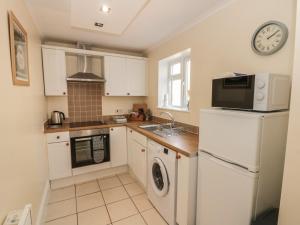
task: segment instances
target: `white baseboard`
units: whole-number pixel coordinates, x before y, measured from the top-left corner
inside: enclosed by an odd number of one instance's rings
[[[39,208],[35,225],[44,225],[44,223],[46,215],[47,208],[49,195],[50,189],[50,184],[48,180],[47,180],[45,184],[42,198],[40,204]]]
[[[80,183],[82,183],[101,178],[108,177],[114,175],[123,173],[128,172],[128,166],[126,165],[124,166],[116,167],[112,168],[104,169],[88,173],[81,174],[70,177],[54,180],[51,181],[51,189],[56,189],[61,188]]]

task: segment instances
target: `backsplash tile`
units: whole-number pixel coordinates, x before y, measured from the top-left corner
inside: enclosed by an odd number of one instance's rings
[[[102,98],[104,90],[103,83],[92,83],[68,82],[68,102],[69,118],[70,122],[98,121],[102,119]]]

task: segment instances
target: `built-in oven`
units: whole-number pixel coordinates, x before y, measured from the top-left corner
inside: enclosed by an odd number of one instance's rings
[[[102,128],[104,129],[83,130],[70,132],[71,152],[72,164],[72,168],[75,168],[85,166],[102,163],[110,161],[109,133],[109,128]]]

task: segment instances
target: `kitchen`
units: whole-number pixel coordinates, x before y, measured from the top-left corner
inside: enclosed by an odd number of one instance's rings
[[[202,3],[192,1],[185,5],[183,1],[167,2],[173,7],[165,7],[153,0],[142,5],[136,4],[132,9],[139,13],[122,34],[113,35],[97,31],[93,28],[82,29],[86,20],[82,19],[81,10],[88,10],[96,6],[83,7],[79,1],[73,1],[72,11],[68,1],[55,1],[51,3],[35,0],[1,1],[1,53],[2,64],[1,99],[3,103],[1,114],[3,147],[1,151],[1,176],[3,180],[1,190],[0,222],[4,221],[11,210],[23,208],[27,204],[31,204],[32,224],[57,224],[59,219],[69,220],[65,224],[94,224],[92,213],[107,219],[100,224],[126,224],[156,224],[169,222],[168,215],[173,214],[177,224],[196,224],[197,194],[198,135],[201,124],[200,110],[212,107],[212,79],[229,71],[253,74],[262,71],[272,74],[293,75],[290,114],[290,123],[279,220],[279,224],[299,224],[299,219],[296,208],[299,197],[299,183],[296,175],[299,159],[297,153],[297,119],[297,80],[299,69],[293,59],[298,57],[298,15],[295,0],[279,1],[274,5],[272,1],[217,1]],[[95,128],[106,129],[105,133],[96,134],[100,141],[109,133],[110,153],[106,162],[72,168],[72,142],[82,138],[71,133],[81,130],[95,130]],[[29,84],[20,87],[13,77],[8,12],[13,12],[14,16],[27,32],[28,40]],[[288,37],[284,46],[274,54],[263,56],[255,53],[251,47],[251,38],[259,27],[266,22],[274,20],[279,21],[288,28]],[[177,176],[177,184],[170,188],[167,196],[171,198],[164,203],[150,188],[148,163],[150,157],[159,158],[164,162],[164,156],[168,156],[165,161],[177,161],[177,168],[167,168],[169,178]],[[168,99],[163,67],[179,55],[186,72],[190,64],[190,73],[185,72],[184,78],[174,71],[174,86],[181,79],[189,85],[185,85],[181,96],[174,94],[174,101]],[[66,78],[84,70],[85,60],[89,65],[89,58],[98,66],[86,66],[87,72],[92,67],[96,75],[104,75],[105,83],[82,83],[67,81]],[[62,111],[66,118],[61,128],[48,128],[47,123],[53,111]],[[51,207],[64,214],[47,219],[51,206],[64,201],[69,205],[61,207],[68,209],[66,213],[58,207]],[[140,107],[153,120],[146,123],[129,121],[139,113]],[[63,187],[65,193],[59,197],[66,200],[55,200],[49,189],[58,190]],[[73,122],[102,121],[106,124],[82,124],[78,127],[69,127]],[[117,202],[129,205],[130,210],[118,210],[114,215],[113,210]],[[104,9],[111,17],[118,10],[118,6]],[[80,202],[97,206],[87,209],[78,209]],[[155,149],[159,152],[167,152],[160,156],[151,155],[147,149]],[[125,119],[121,115],[127,116],[127,122],[119,125],[113,119]],[[165,124],[164,129],[151,128],[152,123]],[[172,121],[169,115],[161,112],[170,112],[175,121],[175,129],[170,128]],[[124,25],[135,12],[128,10],[129,17],[119,22]],[[169,107],[168,102],[183,106],[179,110]],[[172,136],[158,133],[162,130],[180,134]],[[101,147],[94,152],[102,160]],[[160,207],[175,200],[165,213],[166,206]],[[52,118],[61,120],[62,116],[55,113]],[[154,26],[144,26],[151,19]],[[146,209],[141,209],[138,202],[145,204]],[[57,78],[46,74],[60,74]],[[87,45],[77,46],[78,41]],[[91,197],[88,203],[83,198]],[[165,163],[165,167],[175,165]],[[127,174],[128,167],[132,177]],[[163,186],[158,178],[157,184]],[[133,105],[140,105],[135,110]],[[74,200],[77,204],[74,210]]]

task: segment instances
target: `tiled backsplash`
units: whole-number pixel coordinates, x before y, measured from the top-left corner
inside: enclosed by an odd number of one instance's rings
[[[98,121],[102,119],[102,97],[104,90],[103,83],[88,83],[72,82],[68,82],[68,102],[69,118],[70,122]]]

